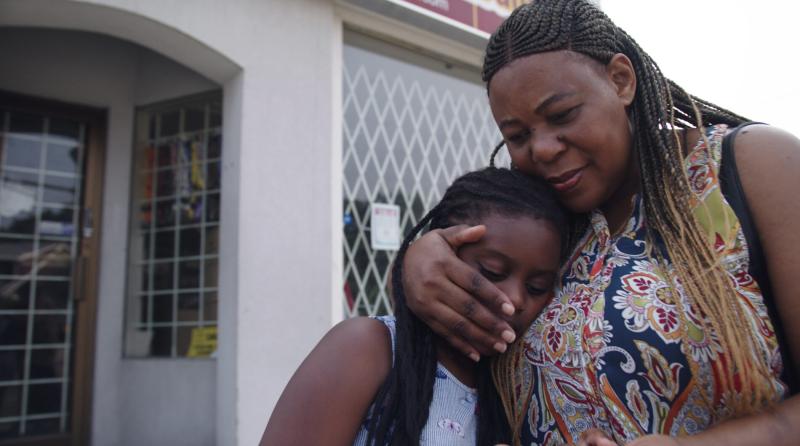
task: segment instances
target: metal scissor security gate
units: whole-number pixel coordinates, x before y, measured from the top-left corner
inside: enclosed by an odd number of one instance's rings
[[[486,92],[476,72],[460,71],[442,62],[350,34],[344,47],[343,90],[343,144],[344,276],[343,307],[346,316],[390,314],[392,310],[386,284],[388,273],[397,251],[373,250],[370,241],[370,204],[387,203],[399,206],[401,235],[405,235],[438,201],[449,184],[461,174],[487,165],[490,151],[501,138],[489,110]]]

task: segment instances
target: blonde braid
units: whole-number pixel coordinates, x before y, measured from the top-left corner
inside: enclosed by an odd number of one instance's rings
[[[510,345],[506,353],[493,358],[492,365],[492,377],[511,429],[512,446],[520,446],[521,432],[529,401],[517,394],[521,383],[518,382],[518,371],[524,356],[524,342],[521,337]]]
[[[717,367],[723,392],[733,394],[737,387],[737,374],[741,393],[753,396],[726,402],[731,413],[737,415],[751,414],[775,402],[777,389],[771,385],[768,359],[758,354],[761,350],[755,340],[757,335],[732,279],[722,263],[719,255],[713,251],[710,232],[701,226],[694,215],[681,212],[679,203],[688,201],[684,196],[692,194],[686,169],[680,169],[680,175],[664,178],[665,202],[670,221],[664,221],[658,213],[649,223],[662,238],[668,249],[672,265],[686,296],[690,296],[704,327],[712,329],[705,334],[711,343],[711,333],[719,333],[721,348],[728,356],[729,363]],[[672,89],[688,97],[698,129],[704,129],[702,115],[693,98],[675,84],[667,83],[664,88],[667,93],[666,104],[669,110],[673,110]],[[683,341],[687,346],[689,341],[688,310],[680,298],[674,283],[670,283],[682,319]],[[672,157],[682,159],[684,152],[679,144],[674,144]],[[697,370],[695,361],[690,361],[693,375],[698,378],[704,375]],[[706,203],[701,201],[697,204],[706,215],[710,213]],[[701,391],[708,402],[713,402],[706,391],[706,386],[700,385]],[[706,147],[710,147],[710,143],[705,133],[701,131],[701,136]],[[670,128],[676,128],[674,111],[670,115]],[[657,252],[662,269],[666,263],[661,255]],[[682,197],[677,203],[673,198],[677,196]],[[677,230],[668,230],[677,224]],[[664,271],[666,277],[670,277],[669,273]]]

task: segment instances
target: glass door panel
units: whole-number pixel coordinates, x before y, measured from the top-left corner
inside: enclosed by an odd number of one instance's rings
[[[75,269],[81,246],[80,220],[88,125],[80,120],[58,117],[46,112],[21,111],[18,107],[7,105],[0,95],[0,441],[63,437],[65,442],[72,441],[68,435],[72,430],[73,369],[76,324]]]

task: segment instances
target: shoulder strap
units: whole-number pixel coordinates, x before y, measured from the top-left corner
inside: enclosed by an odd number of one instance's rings
[[[722,193],[736,215],[741,225],[748,246],[749,262],[749,273],[756,280],[765,296],[770,286],[766,264],[758,234],[741,184],[733,148],[735,139],[739,131],[746,126],[755,123],[746,123],[735,128],[723,138],[719,177]]]
[[[737,127],[725,136],[723,140],[719,175],[720,187],[725,198],[733,210],[740,223],[748,246],[749,266],[748,272],[759,285],[780,347],[783,363],[782,381],[788,386],[790,395],[797,394],[800,389],[796,374],[792,362],[788,356],[785,332],[781,320],[778,315],[773,296],[765,258],[758,234],[739,177],[734,151],[734,143],[736,136],[741,129],[749,125],[759,123],[749,122]]]
[[[388,333],[390,337],[390,341],[392,350],[392,366],[394,366],[395,361],[396,339],[396,317],[387,315],[385,316],[371,316],[370,318],[377,320],[381,322],[386,326]]]

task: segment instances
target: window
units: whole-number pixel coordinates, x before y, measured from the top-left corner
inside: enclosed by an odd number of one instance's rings
[[[490,112],[486,92],[476,68],[462,68],[446,62],[417,54],[350,32],[345,39],[343,73],[343,145],[344,275],[343,308],[346,317],[391,313],[391,306],[385,284],[395,251],[371,249],[370,206],[374,203],[397,205],[400,209],[400,234],[406,234],[441,197],[448,185],[458,176],[468,171],[487,166],[491,150],[501,138]],[[498,159],[498,165],[509,165],[504,151]]]
[[[192,97],[141,108],[137,111],[130,230],[125,352],[128,357],[208,357],[215,351],[218,298],[217,292],[221,159],[221,94],[215,93]]]

